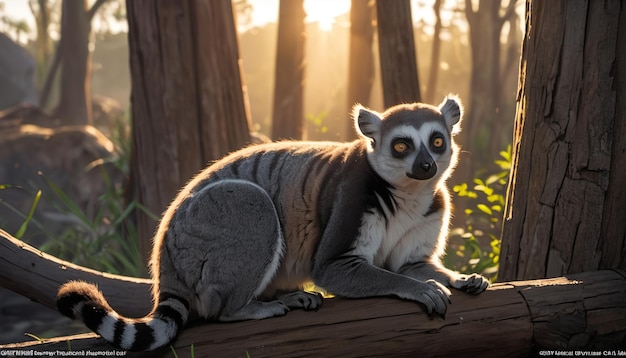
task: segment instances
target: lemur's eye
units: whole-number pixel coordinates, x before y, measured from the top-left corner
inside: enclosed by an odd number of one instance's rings
[[[430,141],[430,147],[432,151],[436,153],[441,154],[446,150],[446,142],[444,136],[440,133],[436,132],[431,136]]]
[[[398,138],[391,142],[391,147],[392,155],[397,158],[402,158],[411,153],[414,147],[412,141],[409,139],[402,138]]]
[[[408,150],[408,146],[406,143],[402,142],[396,142],[393,147],[394,151],[398,153],[402,153]]]

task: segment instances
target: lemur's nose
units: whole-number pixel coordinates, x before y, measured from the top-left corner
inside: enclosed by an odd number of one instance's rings
[[[408,176],[414,179],[421,180],[426,180],[430,179],[435,176],[437,171],[437,167],[436,163],[423,144],[422,145],[414,162],[410,173],[407,173]]]

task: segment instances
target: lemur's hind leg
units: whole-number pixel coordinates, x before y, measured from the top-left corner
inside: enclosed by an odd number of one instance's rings
[[[198,253],[204,255],[198,263],[200,272],[199,281],[194,289],[198,298],[198,311],[201,316],[226,321],[267,318],[286,314],[290,309],[282,301],[261,302],[256,299],[265,289],[273,278],[279,266],[284,250],[284,241],[277,212],[271,199],[264,189],[253,183],[247,181],[230,179],[211,183],[194,194],[186,204],[180,220],[185,222],[179,224],[189,237],[199,241]]]

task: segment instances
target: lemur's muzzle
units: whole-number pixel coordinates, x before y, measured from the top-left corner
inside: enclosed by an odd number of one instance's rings
[[[436,175],[437,171],[437,167],[436,163],[424,145],[423,143],[413,164],[411,172],[407,173],[408,177],[419,180],[426,180],[430,179]]]

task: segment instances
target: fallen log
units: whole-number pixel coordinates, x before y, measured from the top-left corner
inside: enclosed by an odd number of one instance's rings
[[[293,311],[283,317],[264,320],[233,323],[199,323],[186,328],[171,348],[180,356],[214,356],[226,357],[303,356],[309,355],[336,356],[414,356],[416,352],[430,356],[473,356],[479,354],[483,357],[507,355],[525,357],[536,349],[559,350],[592,350],[623,349],[626,345],[626,270],[607,270],[539,280],[509,282],[496,284],[477,297],[455,291],[445,319],[439,317],[429,318],[418,304],[392,298],[380,298],[353,300],[328,298],[319,312]],[[113,351],[113,347],[94,334],[0,346],[4,350],[10,349],[48,351],[67,351],[69,346],[74,351]],[[127,280],[118,284],[115,277],[106,274],[107,286],[101,286],[106,296],[131,296],[118,302],[146,304],[141,298],[121,291],[134,285],[147,289],[146,282],[134,284]],[[162,356],[172,355],[172,350],[165,348],[158,352]],[[8,266],[0,263],[0,276],[5,276]],[[5,251],[3,247],[0,251],[0,262],[6,262]],[[22,266],[30,268],[38,267],[25,262]],[[60,260],[55,260],[55,265],[68,265]],[[31,249],[22,246],[22,250],[34,253]],[[6,278],[0,278],[0,284],[4,285]],[[21,287],[20,292],[30,291]]]
[[[133,317],[139,317],[148,313],[152,309],[151,287],[150,280],[110,274],[79,266],[47,254],[13,237],[6,232],[0,229],[0,286],[7,288],[45,306],[56,309],[56,294],[59,286],[70,280],[81,280],[96,283],[105,294],[111,305],[117,309],[119,313]]]

